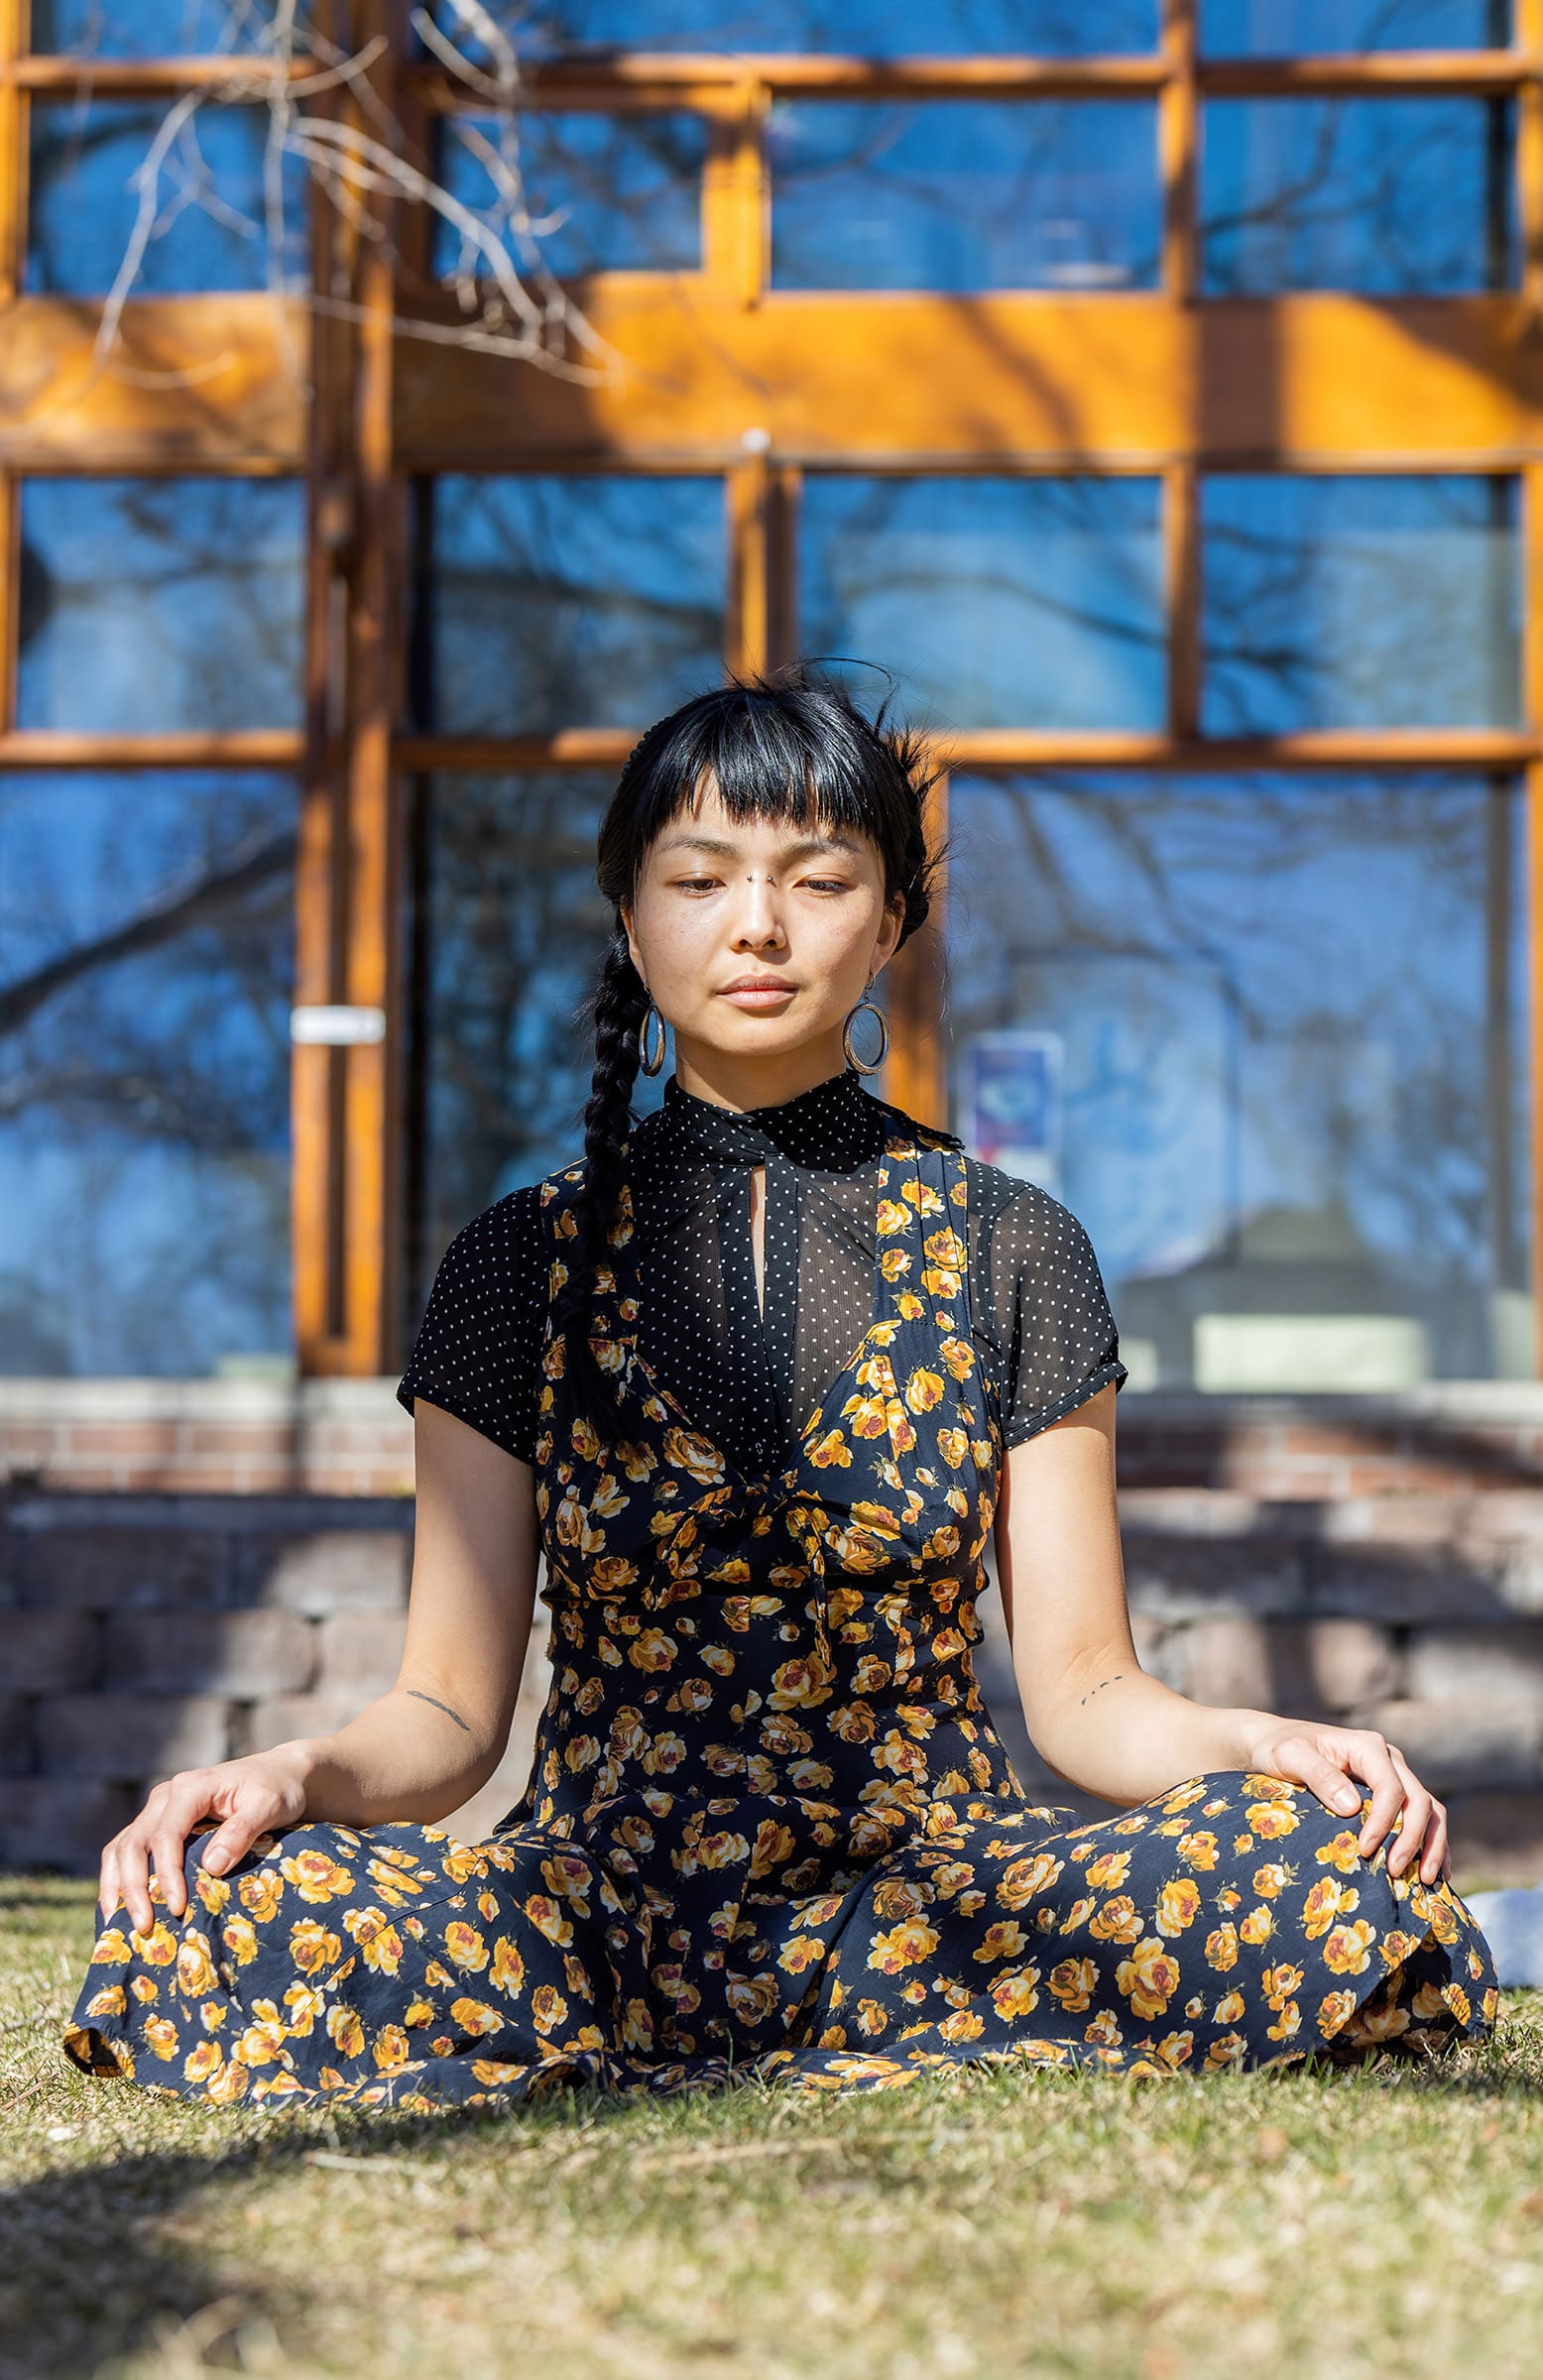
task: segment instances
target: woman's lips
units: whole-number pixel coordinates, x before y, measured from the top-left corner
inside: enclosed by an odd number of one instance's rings
[[[728,988],[718,996],[744,1009],[753,1011],[779,1007],[792,997],[795,987],[782,981],[764,984],[750,984]]]

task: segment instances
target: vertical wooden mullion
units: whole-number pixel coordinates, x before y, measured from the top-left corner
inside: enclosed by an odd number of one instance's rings
[[[1174,741],[1192,741],[1199,733],[1201,673],[1201,579],[1198,466],[1193,455],[1169,465],[1162,475],[1163,603],[1166,645],[1167,728]]]
[[[359,251],[357,282],[362,315],[357,332],[351,428],[356,492],[349,628],[347,998],[355,1004],[385,1011],[385,1037],[348,1050],[346,1117],[346,1369],[379,1373],[396,1363],[401,1188],[401,977],[399,944],[400,825],[392,745],[401,680],[397,602],[402,544],[394,470],[393,376],[397,275],[392,243],[397,211],[376,196],[372,206],[384,219],[384,236]],[[407,40],[403,0],[359,0],[360,40],[387,39],[370,78],[389,120],[396,114],[396,71]]]
[[[381,242],[364,238],[317,196],[312,261],[320,294],[346,299],[358,318],[314,317],[307,623],[306,774],[302,799],[297,913],[297,999],[381,1009],[387,1020],[384,1040],[339,1048],[299,1047],[294,1053],[296,1325],[301,1369],[313,1372],[378,1373],[397,1363],[401,1165],[401,977],[398,928],[401,824],[391,750],[401,679],[396,594],[400,543],[392,417],[396,270],[390,244],[392,207],[373,191],[367,209],[387,226]],[[401,0],[358,0],[352,38],[361,46],[383,33],[387,43],[369,70],[374,96],[390,122],[406,30]],[[377,121],[350,90],[337,102],[344,117],[380,137]]]
[[[765,129],[770,96],[765,86],[750,80],[729,93],[712,116],[701,189],[702,273],[716,294],[743,306],[757,303],[764,292],[768,277],[770,203],[767,175]]]
[[[1163,0],[1161,43],[1165,76],[1159,102],[1159,166],[1163,204],[1161,282],[1165,295],[1181,302],[1191,302],[1198,289],[1196,187],[1199,135],[1199,105],[1196,68],[1196,0]]]
[[[329,1004],[342,1000],[343,923],[337,898],[347,832],[343,795],[342,659],[339,635],[343,555],[349,534],[345,421],[349,332],[344,322],[314,308],[309,323],[310,371],[307,465],[304,695],[305,757],[301,786],[296,899],[296,999],[300,1005]],[[343,1098],[346,1052],[325,1046],[297,1044],[292,1050],[292,1200],[294,1328],[300,1373],[328,1371],[345,1323],[342,1271]],[[349,234],[314,179],[309,186],[311,280],[319,297],[339,297],[349,278]],[[341,115],[341,97],[333,90],[304,103],[316,114]],[[320,10],[320,30],[335,41],[342,37],[334,1]]]
[[[1535,314],[1543,307],[1543,0],[1515,0],[1514,46],[1524,59],[1526,69],[1516,100],[1516,194],[1521,256],[1521,289],[1529,310]]]
[[[883,1078],[884,1097],[921,1123],[948,1130],[949,1085],[944,1033],[947,899],[946,867],[940,863],[935,879],[931,911],[926,925],[899,950],[887,971],[890,1047]],[[928,824],[930,846],[940,854],[946,849],[950,781],[944,774],[932,791]]]
[[[771,547],[770,519],[772,497],[772,477],[764,452],[752,452],[728,473],[729,590],[725,654],[730,668],[738,672],[759,672],[767,667],[770,636],[769,576]]]
[[[794,466],[773,466],[769,494],[770,516],[768,531],[768,652],[770,666],[778,667],[795,657],[799,633],[797,593],[798,533],[802,491],[802,472]]]
[[[1530,1158],[1529,1269],[1534,1303],[1534,1373],[1543,1377],[1543,764],[1532,762],[1524,773],[1526,835],[1526,921],[1529,1000],[1528,1068]],[[1515,0],[1514,45],[1524,58],[1526,72],[1517,96],[1515,170],[1522,295],[1533,320],[1543,308],[1543,0]],[[1524,467],[1522,488],[1523,694],[1525,724],[1536,732],[1543,723],[1543,603],[1540,599],[1540,575],[1543,571],[1543,458],[1533,455]]]
[[[30,0],[0,0],[0,308],[12,305],[22,287],[26,247],[29,100],[14,71],[30,41]],[[0,467],[0,734],[14,728],[19,615],[20,536],[20,493],[15,473]]]
[[[1529,1275],[1534,1304],[1534,1373],[1543,1377],[1543,762],[1532,761],[1524,771],[1527,968],[1528,972],[1528,1071],[1530,1159]],[[1522,493],[1524,614],[1523,635],[1523,692],[1525,724],[1535,731],[1543,724],[1543,607],[1539,601],[1540,576],[1543,572],[1543,459],[1530,459],[1524,469]]]

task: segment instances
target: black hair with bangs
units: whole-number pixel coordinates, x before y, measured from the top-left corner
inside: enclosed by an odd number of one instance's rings
[[[731,818],[806,820],[812,812],[825,829],[861,832],[877,846],[884,866],[887,900],[904,899],[901,943],[926,920],[939,854],[928,849],[925,805],[941,770],[919,731],[887,722],[893,689],[871,722],[835,680],[804,660],[765,674],[729,675],[723,684],[689,699],[647,731],[630,755],[598,833],[597,882],[613,908],[613,925],[589,1008],[596,1047],[591,1092],[584,1111],[584,1186],[572,1217],[576,1234],[566,1250],[567,1277],[554,1304],[553,1333],[561,1338],[576,1406],[604,1438],[615,1417],[615,1389],[589,1345],[588,1316],[593,1278],[615,1226],[648,995],[630,954],[621,906],[632,903],[650,848],[659,833],[692,805],[704,780],[712,779]]]

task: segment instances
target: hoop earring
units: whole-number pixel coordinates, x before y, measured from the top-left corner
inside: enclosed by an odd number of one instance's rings
[[[662,1068],[666,1047],[666,1030],[664,1021],[651,999],[638,1032],[639,1069],[647,1076],[655,1077]],[[650,1026],[657,1027],[656,1043],[651,1055],[650,1044]]]
[[[848,1013],[843,1030],[843,1048],[848,1066],[861,1075],[868,1076],[880,1071],[886,1058],[889,1042],[889,1029],[884,1011],[868,998],[874,979],[870,977],[863,1000]],[[878,1021],[880,1036],[878,1052],[870,1062],[857,1057],[852,1044],[852,1032],[855,1018],[864,1012],[873,1013]]]

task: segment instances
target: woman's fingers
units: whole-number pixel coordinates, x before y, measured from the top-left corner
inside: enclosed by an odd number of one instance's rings
[[[108,1923],[119,1905],[121,1897],[118,1868],[117,1842],[116,1837],[104,1846],[99,1868],[98,1906],[103,1924]]]
[[[1411,1865],[1417,1857],[1420,1879],[1428,1885],[1451,1873],[1448,1846],[1448,1818],[1445,1805],[1422,1786],[1399,1748],[1389,1745],[1389,1752],[1404,1783],[1406,1796],[1404,1824],[1388,1860],[1389,1872],[1398,1873],[1405,1861],[1402,1855],[1395,1866],[1394,1853],[1401,1851],[1405,1837],[1419,1827],[1415,1844],[1406,1855]]]
[[[119,1888],[122,1906],[132,1930],[139,1934],[148,1934],[154,1926],[154,1911],[148,1887],[149,1863],[148,1844],[130,1828],[117,1840]]]
[[[1331,1810],[1340,1815],[1352,1815],[1360,1808],[1362,1795],[1342,1768],[1322,1752],[1312,1737],[1304,1735],[1293,1739],[1290,1745],[1280,1747],[1283,1752],[1298,1748],[1300,1755],[1294,1773]]]
[[[213,1873],[223,1874],[236,1865],[260,1835],[266,1832],[271,1821],[232,1815],[225,1820],[203,1847],[200,1856],[202,1865]]]
[[[1362,1730],[1348,1737],[1350,1764],[1354,1772],[1363,1777],[1371,1790],[1371,1803],[1359,1836],[1359,1848],[1363,1857],[1373,1857],[1376,1847],[1392,1830],[1405,1799],[1405,1786],[1384,1737],[1377,1731]]]
[[[106,1846],[102,1864],[104,1894],[113,1880],[134,1931],[147,1935],[156,1923],[150,1884],[152,1859],[168,1915],[176,1918],[184,1914],[187,1900],[183,1862],[185,1842],[193,1824],[208,1809],[209,1791],[207,1772],[188,1772],[155,1786],[138,1818]]]

